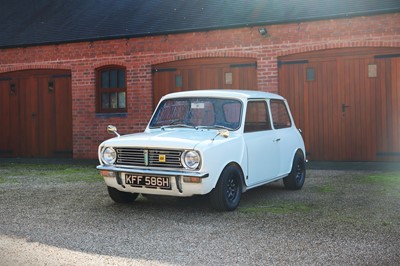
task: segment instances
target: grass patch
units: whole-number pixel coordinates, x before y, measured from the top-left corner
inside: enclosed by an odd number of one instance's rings
[[[400,172],[390,172],[392,173],[387,173],[377,174],[361,177],[357,180],[361,183],[376,184],[381,184],[391,186],[395,186],[400,187]]]
[[[310,205],[299,203],[275,203],[277,204],[263,205],[248,207],[241,207],[240,206],[239,211],[246,213],[258,214],[262,213],[283,214],[287,214],[295,212],[308,212],[312,210],[312,208]]]
[[[331,185],[322,185],[324,186],[317,187],[317,189],[316,190],[321,193],[331,193],[335,192],[335,190],[333,186]]]
[[[54,181],[61,182],[96,182],[102,180],[102,178],[94,166],[90,165],[81,165],[67,164],[63,165],[49,164],[16,164],[11,163],[7,164],[2,164],[0,171],[0,183],[21,183],[25,182],[38,181],[50,182]]]
[[[400,172],[389,172],[387,173],[375,174],[367,176],[363,176],[356,179],[357,183],[373,186],[375,187],[375,191],[381,194],[384,194],[392,196],[400,197]]]

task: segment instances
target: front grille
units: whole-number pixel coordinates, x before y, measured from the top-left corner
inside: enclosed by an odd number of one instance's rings
[[[117,156],[116,165],[143,166],[155,167],[176,168],[183,168],[181,160],[182,151],[178,150],[162,150],[154,149],[132,148],[116,148]]]

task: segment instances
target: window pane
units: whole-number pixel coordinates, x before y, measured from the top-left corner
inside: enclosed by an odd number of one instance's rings
[[[125,92],[121,92],[119,93],[118,94],[118,107],[121,108],[126,108],[126,94]]]
[[[118,70],[110,70],[110,88],[117,88],[117,76]]]
[[[109,95],[109,93],[102,93],[102,108],[110,108]]]
[[[182,87],[183,85],[183,79],[181,75],[177,75],[176,77],[175,75],[175,87]]]
[[[110,107],[114,109],[117,108],[118,108],[117,93],[118,92],[113,92],[115,93],[110,93],[110,102],[111,106]]]
[[[96,95],[97,99],[100,98],[99,104],[96,109],[97,112],[119,112],[123,109],[126,109],[127,104],[126,93],[126,70],[122,67],[111,66],[108,68],[104,67],[97,73],[97,77],[98,81]]]
[[[291,121],[287,110],[285,105],[283,101],[277,100],[271,100],[271,109],[274,127],[277,129],[291,127]]]
[[[109,88],[109,71],[102,71],[101,74],[101,88]]]
[[[254,102],[249,102],[247,108],[245,124],[245,132],[251,132],[269,130],[271,129],[271,125],[269,119],[269,115],[267,111],[267,106],[265,101],[252,101]]]
[[[125,85],[125,70],[121,69],[119,70],[118,71],[118,88],[123,88],[127,87]]]
[[[215,116],[213,103],[209,101],[203,100],[205,101],[192,102],[190,108],[189,119],[188,124],[194,126],[210,126],[215,124]]]
[[[239,101],[228,99],[206,98],[199,97],[201,98],[193,98],[171,99],[163,101],[155,112],[155,114],[150,124],[150,127],[172,126],[174,125],[203,126],[220,128],[221,126],[226,127],[232,130],[237,130],[240,126],[241,103]],[[227,116],[230,117],[228,121],[226,120]]]
[[[241,104],[236,102],[232,102],[234,103],[227,103],[223,105],[223,109],[226,122],[231,123],[239,123],[240,119],[241,108]]]
[[[306,71],[306,80],[309,81],[314,81],[315,79],[315,75],[314,68],[307,68]]]

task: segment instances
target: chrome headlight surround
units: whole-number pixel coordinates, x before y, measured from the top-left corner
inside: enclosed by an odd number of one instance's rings
[[[181,157],[182,165],[187,169],[194,170],[198,168],[199,168],[201,162],[201,158],[200,154],[197,151],[191,150],[184,152]]]
[[[111,147],[104,147],[101,153],[101,159],[105,164],[110,165],[114,164],[116,160],[117,156],[116,151]]]

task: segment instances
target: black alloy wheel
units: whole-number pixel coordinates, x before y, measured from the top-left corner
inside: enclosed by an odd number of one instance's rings
[[[288,176],[283,179],[284,185],[286,189],[292,190],[296,190],[301,189],[305,181],[306,174],[306,170],[304,157],[303,153],[299,150],[300,151],[297,151],[293,161],[292,169]]]
[[[235,210],[238,206],[240,202],[242,191],[242,173],[238,167],[234,165],[228,165],[221,174],[217,184],[210,194],[210,198],[211,204],[213,208],[219,211],[231,211]]]

